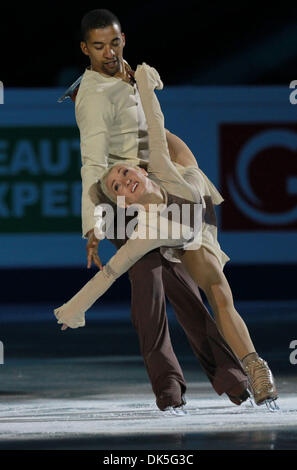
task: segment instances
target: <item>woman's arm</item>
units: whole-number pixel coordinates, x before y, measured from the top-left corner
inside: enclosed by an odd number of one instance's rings
[[[177,136],[166,129],[166,135],[168,147],[170,155],[171,161],[179,164],[185,167],[194,166],[198,167],[198,165],[195,157],[189,148],[182,139]]]
[[[147,239],[135,238],[137,239],[129,239],[116,253],[103,268],[95,275],[66,303],[54,310],[54,312],[59,324],[63,324],[72,328],[76,328],[85,326],[85,313],[110,287],[115,281],[119,277],[148,252],[161,246],[162,240],[145,238]]]
[[[149,150],[149,171],[155,174],[159,180],[174,180],[182,182],[182,178],[173,163],[177,163],[185,167],[192,166],[198,167],[195,157],[185,143],[179,138],[164,128],[164,117],[161,109],[160,104],[154,91],[155,88],[160,89],[163,85],[157,71],[153,68],[144,63],[138,66],[134,76],[136,80],[143,108],[148,126]]]
[[[144,63],[142,65],[138,65],[135,73],[135,77],[148,127],[149,151],[149,168],[153,173],[166,175],[170,169],[174,167],[171,162],[169,150],[167,142],[166,133],[164,126],[164,117],[158,100],[153,89],[161,89],[163,85],[157,71],[153,68]]]

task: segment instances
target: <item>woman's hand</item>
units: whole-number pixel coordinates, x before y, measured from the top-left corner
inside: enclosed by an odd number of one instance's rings
[[[138,85],[143,84],[145,84],[148,89],[154,90],[155,88],[158,90],[162,90],[163,88],[163,83],[161,79],[159,74],[155,68],[151,67],[145,63],[141,64],[143,65],[138,65],[134,76]]]
[[[81,311],[75,311],[75,307],[73,307],[72,302],[72,298],[70,301],[55,309],[54,310],[54,314],[57,320],[58,320],[58,324],[62,325],[61,330],[64,331],[68,328],[72,328],[74,329],[85,326],[85,313]]]

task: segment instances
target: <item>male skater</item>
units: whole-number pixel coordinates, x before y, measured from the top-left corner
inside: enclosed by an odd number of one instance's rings
[[[88,238],[87,247],[88,269],[93,261],[98,268],[103,268],[97,251],[99,242],[94,233],[95,220],[94,215],[95,207],[91,197],[91,187],[99,179],[106,168],[118,161],[129,162],[145,166],[148,158],[148,146],[147,125],[132,71],[123,58],[123,49],[125,45],[125,36],[122,32],[120,22],[109,10],[92,10],[83,17],[81,25],[82,40],[81,45],[82,52],[90,58],[90,67],[85,70],[75,101],[75,110],[77,123],[80,130],[82,165],[82,230],[84,238]],[[141,351],[156,398],[156,403],[160,410],[181,407],[185,402],[183,397],[186,390],[186,385],[181,368],[173,351],[169,335],[166,313],[165,293],[171,303],[193,349],[215,390],[219,394],[226,392],[233,403],[240,404],[249,396],[247,390],[247,378],[239,362],[235,357],[218,331],[215,323],[202,302],[200,294],[193,281],[180,264],[171,262],[163,258],[157,249],[146,255],[129,270],[132,294],[131,320],[138,333]],[[176,144],[181,140],[168,131],[167,136],[171,156],[178,164],[178,153]],[[126,240],[111,240],[119,248]]]

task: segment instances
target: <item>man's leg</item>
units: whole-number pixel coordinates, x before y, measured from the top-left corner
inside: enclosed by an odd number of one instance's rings
[[[196,284],[184,268],[181,263],[171,263],[164,258],[162,259],[163,271],[163,282],[165,293],[174,309],[178,320],[185,332],[192,348],[214,388],[216,392],[220,395],[225,392],[231,396],[239,396],[247,389],[248,383],[247,377],[240,363],[219,332],[215,322],[204,305]]]
[[[148,253],[132,266],[128,272],[131,284],[131,320],[138,334],[140,348],[156,400],[157,406],[162,410],[169,406],[179,406],[182,402],[182,396],[186,389],[186,383],[180,366],[173,350],[170,338],[166,313],[166,303],[162,280],[162,258],[158,249]],[[117,229],[115,234],[107,232],[107,237],[118,250],[128,239],[117,238]],[[125,225],[134,218],[126,216]],[[116,218],[114,224],[115,230],[117,226]]]
[[[168,406],[179,406],[182,401],[181,397],[186,389],[186,383],[180,366],[172,348],[168,327],[166,312],[166,304],[162,280],[162,269],[161,256],[158,250],[149,253],[136,263],[129,271],[129,275],[131,283],[132,295],[131,316],[132,322],[138,333],[141,351],[144,361],[156,398],[156,402],[158,407],[163,410]]]

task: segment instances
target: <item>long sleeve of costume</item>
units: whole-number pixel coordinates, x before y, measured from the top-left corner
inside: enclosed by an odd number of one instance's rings
[[[153,89],[163,89],[163,84],[158,73],[155,69],[144,63],[138,66],[135,73],[135,77],[148,127],[149,145],[149,164],[148,168],[159,180],[168,182],[168,178],[172,179],[173,181],[183,183],[183,178],[171,161],[166,136],[164,125],[164,117],[158,100]]]
[[[86,94],[79,98],[76,107],[76,118],[80,131],[82,166],[81,170],[82,184],[82,236],[86,237],[87,232],[93,228],[95,224],[94,213],[95,206],[89,195],[89,190],[92,184],[96,182],[102,175],[108,164],[109,142],[109,131],[113,118],[113,106],[103,92],[98,89],[92,93]]]
[[[59,324],[65,324],[72,328],[76,328],[85,326],[85,312],[94,304],[97,299],[103,295],[114,282],[119,277],[125,272],[146,253],[160,246],[163,242],[157,239],[153,240],[135,238],[137,239],[129,239],[115,254],[104,267],[102,271],[100,271],[87,283],[83,286],[81,290],[66,303],[54,310],[54,312]]]

